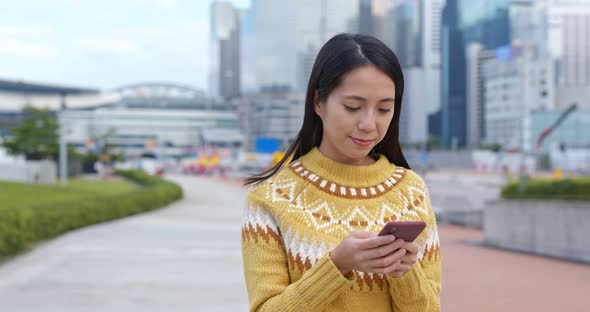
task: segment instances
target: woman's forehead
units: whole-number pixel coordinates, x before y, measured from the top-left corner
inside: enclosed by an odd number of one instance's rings
[[[395,85],[392,79],[387,75],[376,67],[371,65],[372,66],[364,66],[351,71],[344,76],[339,86],[340,91],[349,93],[354,92],[375,92],[384,93],[386,94],[395,92]]]

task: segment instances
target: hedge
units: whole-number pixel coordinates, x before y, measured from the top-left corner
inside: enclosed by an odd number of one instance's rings
[[[522,193],[519,190],[519,183],[517,182],[510,183],[503,187],[501,194],[504,199],[529,199],[552,200],[557,200],[590,201],[590,178],[577,178],[575,179],[552,180],[538,179],[534,179],[527,182]]]
[[[148,175],[142,171],[116,171],[118,175],[122,176],[141,186],[131,191],[114,195],[99,195],[87,197],[83,200],[50,202],[10,209],[0,209],[0,257],[12,255],[27,249],[34,243],[55,237],[68,231],[90,225],[113,220],[140,213],[157,209],[182,198],[182,190],[178,185],[160,178]]]

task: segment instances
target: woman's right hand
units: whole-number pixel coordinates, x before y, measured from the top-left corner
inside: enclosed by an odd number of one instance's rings
[[[405,254],[407,250],[399,248],[405,243],[402,239],[397,239],[392,235],[378,236],[374,233],[358,230],[353,232],[348,236],[342,240],[338,246],[329,253],[332,260],[343,275],[347,274],[353,270],[364,272],[388,274],[396,270],[401,264],[401,259]]]

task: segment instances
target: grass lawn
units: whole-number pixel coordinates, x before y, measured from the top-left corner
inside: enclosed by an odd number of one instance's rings
[[[59,184],[49,186],[17,183],[0,181],[0,209],[9,208],[14,208],[52,201],[60,201],[77,199],[81,199],[98,195],[103,195],[123,193],[135,189],[135,185],[125,180],[86,180],[74,179],[68,181],[67,185],[63,187]]]

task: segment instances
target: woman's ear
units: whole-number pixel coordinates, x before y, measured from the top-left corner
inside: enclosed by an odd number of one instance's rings
[[[320,104],[318,92],[316,91],[314,95],[313,105],[315,113],[321,118],[323,115],[323,113],[322,108]]]

